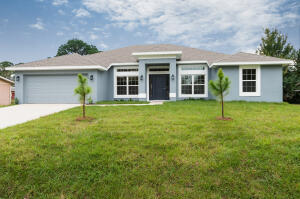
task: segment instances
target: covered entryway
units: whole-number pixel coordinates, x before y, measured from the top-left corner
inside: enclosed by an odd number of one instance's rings
[[[149,99],[152,100],[169,100],[169,82],[170,82],[169,78],[169,74],[150,74],[149,77]]]
[[[72,104],[79,103],[78,96],[75,97],[74,90],[77,86],[77,75],[74,74],[70,75],[24,75],[24,103],[33,104],[67,104],[65,103]]]

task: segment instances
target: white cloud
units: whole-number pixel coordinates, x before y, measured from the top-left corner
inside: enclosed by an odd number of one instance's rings
[[[156,39],[156,42],[171,41],[195,47],[211,48],[215,48],[227,46],[234,50],[244,50],[255,49],[260,39],[263,28],[270,27],[287,27],[296,21],[300,17],[297,11],[299,7],[296,3],[290,3],[289,0],[232,0],[228,1],[218,0],[151,0],[82,0],[85,7],[90,10],[95,12],[107,14],[114,25],[121,27],[128,31],[132,31],[142,27],[153,33]]]
[[[59,9],[58,12],[60,15],[65,15],[66,14],[63,10]]]
[[[36,23],[34,24],[29,25],[30,27],[38,30],[44,30],[45,29],[44,24],[41,18],[36,18]]]
[[[62,4],[67,4],[68,2],[68,0],[53,0],[52,5],[57,6],[64,5]]]
[[[71,29],[67,26],[63,26],[62,29],[69,31]]]
[[[78,17],[90,17],[90,13],[85,9],[81,8],[79,9],[75,9],[71,12],[75,13],[75,16]]]
[[[100,49],[101,50],[103,50],[108,48],[108,47],[105,43],[101,43],[100,45],[99,43]]]
[[[56,35],[59,36],[63,36],[64,34],[64,33],[60,31],[61,32],[57,32]]]
[[[90,35],[90,39],[93,40],[99,39],[98,38],[98,36],[96,34],[92,33]]]

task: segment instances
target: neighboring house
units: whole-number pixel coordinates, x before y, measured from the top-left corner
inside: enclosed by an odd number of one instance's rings
[[[74,89],[77,85],[77,74],[81,73],[86,76],[93,91],[91,95],[93,101],[129,99],[142,100],[180,100],[190,98],[215,99],[208,90],[208,81],[216,79],[218,68],[222,68],[225,74],[231,81],[231,86],[229,94],[224,100],[262,101],[273,102],[282,102],[282,66],[294,63],[290,60],[239,52],[233,55],[229,55],[176,45],[163,44],[159,45],[140,45],[127,47],[84,56],[73,54],[32,62],[8,68],[16,72],[15,91],[20,103],[78,103],[78,97],[74,95]]]
[[[12,86],[14,83],[14,82],[8,79],[1,76],[0,77],[0,105],[9,105],[11,104],[11,100],[12,96],[11,97],[12,91],[11,92]]]

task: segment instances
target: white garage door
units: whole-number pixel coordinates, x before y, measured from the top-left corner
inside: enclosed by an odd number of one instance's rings
[[[79,103],[78,96],[74,95],[74,90],[77,86],[77,75],[31,75],[29,76],[24,76],[24,99],[25,103],[39,103],[44,104],[49,103]]]

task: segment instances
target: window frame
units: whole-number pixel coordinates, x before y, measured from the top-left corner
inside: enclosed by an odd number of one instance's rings
[[[138,79],[138,85],[133,85],[131,86],[135,86],[139,87],[139,71],[118,71],[118,69],[138,69],[138,66],[128,66],[124,67],[114,67],[114,98],[138,98],[138,93],[135,95],[129,95],[129,77],[137,77]],[[117,77],[126,77],[126,95],[118,95],[117,90],[118,85],[117,84]]]
[[[178,89],[179,97],[194,98],[201,98],[208,97],[208,68],[206,65],[200,64],[190,64],[188,65],[179,65],[178,68]],[[192,75],[192,94],[182,94],[182,78],[181,76],[183,75]],[[204,75],[204,94],[194,94],[194,86],[197,85],[203,85],[201,84],[194,84],[194,76],[196,75]],[[204,70],[194,70],[196,69],[190,70],[185,70],[182,68],[187,67],[195,67],[198,66],[204,67]]]
[[[261,96],[261,66],[259,65],[242,65],[244,66],[239,66],[239,96],[246,97],[257,96]],[[244,92],[243,89],[243,82],[246,81],[255,81],[253,80],[243,80],[243,69],[256,69],[256,92]]]

